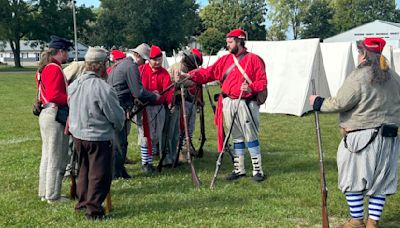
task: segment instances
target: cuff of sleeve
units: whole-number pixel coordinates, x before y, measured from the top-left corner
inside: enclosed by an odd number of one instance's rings
[[[320,110],[325,98],[321,97],[317,96],[319,97],[316,97],[313,105],[313,110],[316,111],[320,111]]]

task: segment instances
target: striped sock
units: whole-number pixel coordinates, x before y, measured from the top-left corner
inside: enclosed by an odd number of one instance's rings
[[[364,207],[363,203],[364,199],[364,196],[362,192],[351,192],[344,194],[346,195],[346,199],[349,206],[350,212],[351,217],[354,219],[363,219],[364,217]]]
[[[148,148],[146,147],[141,146],[141,157],[142,165],[145,165],[147,163],[148,157],[150,157],[148,154]]]
[[[147,164],[148,164],[152,165],[153,163],[153,157],[152,156],[148,156],[147,159]]]
[[[256,156],[260,155],[260,148],[259,141],[257,140],[249,142],[248,143],[248,149],[251,156],[252,157],[258,157]]]
[[[368,207],[369,213],[369,218],[377,221],[380,220],[381,214],[382,214],[385,203],[385,200],[386,196],[384,195],[376,195],[374,196],[370,196]]]
[[[245,152],[245,143],[243,142],[234,142],[234,146],[233,144],[235,154],[238,156],[244,156]]]

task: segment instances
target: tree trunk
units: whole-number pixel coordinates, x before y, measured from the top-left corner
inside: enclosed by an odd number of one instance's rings
[[[12,40],[8,41],[10,42],[10,46],[13,52],[14,58],[15,67],[17,68],[21,68],[22,66],[21,67],[20,54],[20,39],[18,38],[13,42]]]

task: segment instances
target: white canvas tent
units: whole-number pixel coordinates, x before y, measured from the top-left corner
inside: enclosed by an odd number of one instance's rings
[[[266,64],[266,70],[268,82],[268,91],[269,95],[265,104],[260,107],[260,112],[290,114],[300,116],[312,109],[308,102],[308,98],[312,93],[311,79],[315,80],[317,93],[325,97],[330,96],[329,89],[323,65],[322,56],[320,48],[319,39],[308,39],[304,40],[284,41],[249,41],[245,44],[248,50],[262,57]]]
[[[336,96],[338,90],[341,86],[348,75],[355,69],[355,65],[353,60],[352,47],[351,42],[333,42],[331,43],[321,43],[321,49],[324,67],[329,88],[331,96]]]

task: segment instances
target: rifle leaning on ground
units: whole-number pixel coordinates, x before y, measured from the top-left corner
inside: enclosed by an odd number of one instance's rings
[[[111,192],[111,187],[107,195],[104,204],[105,202],[105,206],[104,209],[106,214],[109,214],[111,212],[112,208]]]
[[[327,187],[325,175],[324,165],[323,158],[322,142],[319,121],[319,115],[318,111],[314,111],[315,121],[315,125],[317,140],[317,147],[319,159],[320,175],[320,183],[321,197],[322,203],[321,207],[322,225],[323,228],[329,228],[328,214],[327,203],[328,192]],[[311,80],[312,88],[312,94],[316,96],[316,91],[314,79]]]
[[[190,152],[190,146],[189,146],[191,142],[189,135],[189,132],[187,118],[185,100],[184,89],[184,85],[182,84],[180,85],[181,95],[181,105],[183,116],[184,126],[186,142],[188,146],[186,147],[187,151],[187,156],[188,162],[190,166],[191,170],[192,181],[193,183],[196,187],[200,187],[200,182],[199,177],[198,177],[192,160],[192,156]]]
[[[77,199],[77,190],[76,192],[77,187],[76,182],[76,178],[78,175],[78,170],[76,161],[77,159],[76,151],[75,151],[73,147],[71,151],[72,152],[70,162],[67,166],[66,170],[69,174],[70,182],[71,182],[70,187],[70,199],[74,200]]]
[[[200,125],[200,134],[201,132],[200,139],[200,145],[198,151],[197,149],[197,154],[199,158],[203,157],[204,151],[203,152],[203,147],[207,139],[206,140],[205,127],[204,108],[204,101],[203,94],[202,85],[197,85],[198,89],[201,91],[200,94],[200,111],[199,115]]]

